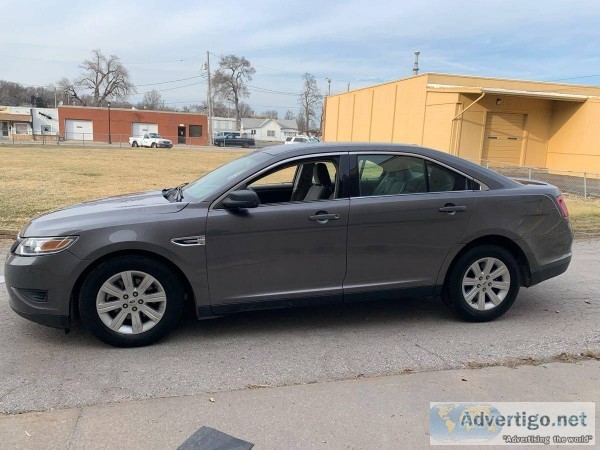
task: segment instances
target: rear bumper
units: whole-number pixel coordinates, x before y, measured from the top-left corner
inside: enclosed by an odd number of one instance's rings
[[[535,285],[542,282],[546,280],[560,275],[566,271],[571,261],[571,254],[562,259],[551,264],[545,266],[536,271],[531,273],[531,286]]]

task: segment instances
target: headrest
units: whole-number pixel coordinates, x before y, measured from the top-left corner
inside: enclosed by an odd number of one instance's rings
[[[325,186],[331,186],[332,184],[327,167],[324,163],[316,163],[313,170],[313,175],[316,183]]]

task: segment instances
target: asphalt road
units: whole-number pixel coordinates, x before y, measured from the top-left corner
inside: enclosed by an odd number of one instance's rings
[[[249,313],[202,322],[190,317],[185,319],[179,330],[155,346],[138,349],[115,349],[98,342],[87,332],[77,329],[69,335],[28,322],[10,311],[4,285],[0,288],[0,412],[10,413],[103,403],[134,399],[191,395],[209,391],[225,391],[260,385],[283,385],[359,377],[466,367],[471,363],[492,363],[519,358],[548,358],[564,352],[577,353],[586,350],[600,352],[600,240],[576,241],[573,262],[567,274],[529,289],[523,289],[511,311],[495,322],[484,324],[463,323],[448,313],[439,299],[358,304],[342,307],[324,307]]]

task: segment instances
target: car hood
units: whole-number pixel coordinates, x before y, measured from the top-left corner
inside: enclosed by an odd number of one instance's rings
[[[35,218],[21,230],[20,235],[27,237],[64,235],[77,234],[82,231],[107,226],[116,226],[142,222],[157,219],[150,219],[158,215],[177,213],[187,206],[187,202],[171,202],[164,198],[161,191],[151,191],[141,193],[125,195],[90,201],[62,208],[39,216]]]

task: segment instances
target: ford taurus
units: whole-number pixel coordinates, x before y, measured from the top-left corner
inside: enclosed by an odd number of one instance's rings
[[[448,307],[464,320],[489,321],[503,315],[514,302],[521,287],[528,287],[565,272],[571,260],[572,233],[566,205],[557,188],[543,183],[522,184],[455,156],[421,147],[385,144],[317,144],[309,146],[279,146],[252,152],[221,167],[191,183],[164,190],[124,196],[83,203],[37,217],[22,229],[6,260],[5,275],[11,308],[19,315],[48,326],[66,329],[81,321],[96,337],[111,345],[128,347],[152,344],[176,326],[187,300],[192,303],[199,319],[247,310],[366,300],[441,296]]]

